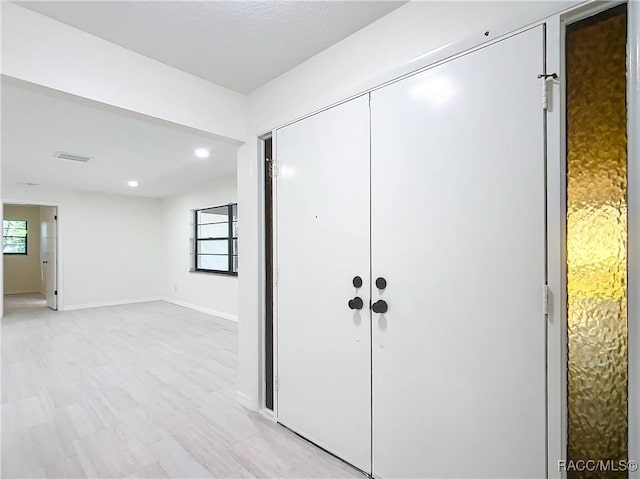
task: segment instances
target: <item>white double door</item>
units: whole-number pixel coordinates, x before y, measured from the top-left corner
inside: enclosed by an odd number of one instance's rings
[[[545,173],[543,145],[544,131],[538,74],[543,71],[543,30],[540,26],[459,57],[288,126],[277,131],[277,266],[278,376],[277,411],[280,422],[357,467],[378,477],[543,477],[545,473],[545,320],[540,302],[545,276]],[[360,289],[351,284],[356,275],[363,279]],[[384,290],[375,286],[378,277],[386,281]]]

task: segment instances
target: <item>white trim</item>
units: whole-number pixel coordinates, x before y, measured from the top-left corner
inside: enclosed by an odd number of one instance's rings
[[[628,105],[628,233],[628,312],[628,444],[629,458],[640,462],[640,318],[640,166],[640,2],[629,1],[628,6],[628,91],[627,99]],[[640,470],[629,474],[629,479],[640,479]]]
[[[223,312],[208,308],[203,307],[171,298],[163,297],[156,299],[162,301],[190,309],[223,319],[235,322],[238,322],[238,316],[228,313]]]
[[[593,0],[588,0],[580,5],[568,10],[558,13],[565,26],[572,24],[596,15],[605,11],[626,3],[626,0],[609,0],[605,1]]]
[[[160,301],[163,299],[159,297],[146,297],[148,298],[143,298],[125,299],[94,303],[85,304],[69,305],[64,308],[64,310],[60,309],[58,311],[68,311],[86,309],[105,307],[123,305],[149,302]]]
[[[566,256],[565,252],[566,206],[565,141],[564,54],[562,46],[564,42],[564,25],[559,14],[547,22],[547,73],[558,73],[559,78],[549,83],[551,88],[547,121],[547,255],[549,298],[549,313],[547,324],[547,477],[558,479],[567,475],[558,470],[558,461],[566,459],[567,437],[566,374],[567,359],[566,336],[566,300],[564,292],[566,288]]]
[[[247,409],[252,410],[253,410],[253,402],[250,396],[240,391],[237,391],[237,399],[240,404]]]
[[[274,286],[272,297],[273,349],[273,369],[274,383],[273,392],[274,396],[273,401],[273,410],[276,421],[278,419],[279,409],[279,390],[276,379],[279,377],[279,352],[278,348],[279,326],[279,316],[278,312],[279,300],[278,255],[279,253],[278,244],[278,177],[278,175],[272,183],[272,272],[274,280],[273,284]],[[277,150],[277,131],[272,131],[272,157],[278,161]],[[261,266],[265,267],[264,258]],[[264,197],[264,189],[262,195]]]

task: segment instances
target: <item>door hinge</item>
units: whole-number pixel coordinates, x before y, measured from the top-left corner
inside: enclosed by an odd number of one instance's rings
[[[279,174],[279,164],[278,162],[275,158],[270,160],[269,165],[270,176],[273,178],[278,176]]]
[[[555,72],[551,74],[539,74],[537,78],[541,80],[542,86],[542,103],[543,111],[547,111],[549,104],[549,96],[548,81],[557,79],[559,77]]]
[[[279,389],[280,382],[279,381],[279,377],[277,374],[274,379],[274,383],[276,391],[280,390]]]
[[[54,292],[55,297],[56,296],[58,295],[58,291],[56,289]]]
[[[58,216],[56,215],[54,215],[54,220],[57,220],[58,218]]]
[[[543,284],[542,299],[542,304],[543,314],[545,319],[548,318],[549,312],[549,288],[547,284],[545,284],[544,286]]]

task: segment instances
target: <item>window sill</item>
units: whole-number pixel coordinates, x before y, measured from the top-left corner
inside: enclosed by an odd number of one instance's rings
[[[237,277],[238,273],[237,272],[217,271],[212,270],[194,269],[190,269],[189,272],[192,273],[198,273],[212,275],[217,275],[228,276]]]

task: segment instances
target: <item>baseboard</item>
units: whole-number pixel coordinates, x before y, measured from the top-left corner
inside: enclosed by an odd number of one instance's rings
[[[160,298],[160,300],[176,305],[190,309],[223,319],[229,320],[234,322],[238,322],[238,316],[207,308],[188,303],[182,301],[164,297],[165,298]]]
[[[86,304],[72,305],[66,305],[63,310],[66,311],[104,307],[131,304],[158,301],[163,301],[210,315],[222,319],[229,320],[234,322],[238,322],[238,317],[230,314],[208,308],[202,307],[181,301],[170,298],[162,297],[150,297],[148,298],[144,298],[117,300],[104,302]]]
[[[40,294],[43,298],[45,297],[43,293],[39,291],[26,291],[14,292],[10,292],[4,291],[4,295],[17,295],[36,294]]]
[[[238,391],[237,394],[237,399],[240,404],[244,407],[250,410],[255,410],[252,406],[252,401],[251,397],[240,391]]]
[[[159,301],[162,299],[158,297],[151,297],[149,298],[142,298],[130,299],[118,300],[103,302],[86,304],[72,305],[65,305],[64,309],[60,309],[60,311],[67,311],[85,309],[104,307],[122,305],[148,302]]]

